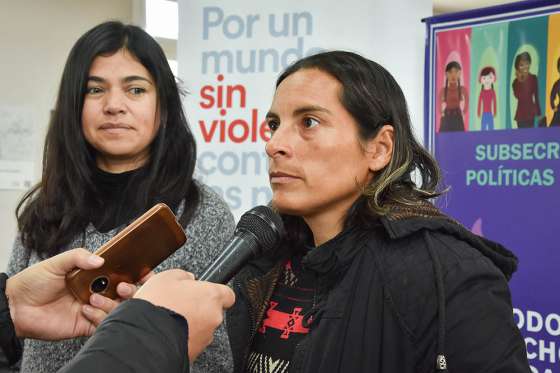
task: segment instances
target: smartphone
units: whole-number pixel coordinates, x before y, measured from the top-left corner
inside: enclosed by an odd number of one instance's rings
[[[89,303],[89,298],[94,292],[113,299],[117,299],[116,286],[121,282],[136,283],[186,242],[186,237],[184,232],[170,208],[163,203],[158,203],[116,235],[109,241],[98,249],[95,253],[105,259],[103,266],[92,270],[75,269],[66,276],[67,288],[83,303]]]

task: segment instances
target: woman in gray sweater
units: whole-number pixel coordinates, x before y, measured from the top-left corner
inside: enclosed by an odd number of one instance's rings
[[[193,179],[196,157],[196,145],[182,109],[179,90],[163,52],[155,40],[140,28],[116,22],[105,22],[85,33],[74,45],[67,60],[61,81],[56,105],[46,137],[41,181],[24,196],[16,211],[19,231],[8,267],[8,274],[12,275],[37,262],[71,248],[82,247],[94,251],[123,229],[129,223],[156,203],[163,202],[172,208],[186,232],[188,242],[154,270],[179,268],[198,274],[216,256],[233,233],[234,225],[233,216],[223,200],[209,188]],[[25,340],[21,372],[55,372],[73,357],[85,342],[84,338],[57,342],[47,342],[29,339]],[[218,329],[213,345],[192,365],[192,372],[226,372],[232,370],[228,341],[223,329]]]

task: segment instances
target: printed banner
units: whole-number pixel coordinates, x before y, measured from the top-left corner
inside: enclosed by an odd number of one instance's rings
[[[445,183],[451,190],[440,201],[440,207],[476,233],[502,243],[516,254],[520,261],[519,268],[510,283],[515,320],[525,338],[529,361],[533,372],[560,373],[560,275],[557,268],[560,263],[560,242],[555,235],[560,215],[560,87],[560,4],[543,1],[482,9],[474,13],[449,15],[444,19],[432,18],[427,20],[428,36],[427,61],[431,62],[428,69],[426,99],[429,112],[427,116],[428,143],[441,166]]]
[[[419,134],[422,128],[421,84],[422,64],[410,64],[410,60],[421,61],[424,52],[421,17],[431,14],[431,0],[406,0],[407,14],[402,13],[402,3],[392,4],[364,2],[355,0],[328,4],[319,0],[303,2],[292,0],[273,3],[251,0],[233,2],[192,0],[179,2],[179,27],[178,64],[179,76],[190,93],[185,102],[186,113],[197,140],[198,151],[197,176],[221,194],[237,217],[253,206],[268,203],[272,196],[268,182],[267,157],[264,151],[264,146],[270,135],[264,120],[274,94],[274,84],[280,72],[297,59],[328,49],[341,49],[357,52],[386,66],[400,83],[411,106],[411,117],[415,118]],[[399,40],[399,48],[394,48],[395,40]],[[393,22],[398,16],[400,23]]]

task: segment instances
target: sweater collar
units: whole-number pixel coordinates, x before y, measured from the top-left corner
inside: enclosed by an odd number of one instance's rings
[[[102,191],[106,192],[113,191],[116,189],[121,189],[127,186],[128,183],[133,176],[141,172],[142,168],[140,168],[120,173],[111,173],[100,169],[96,167],[93,171],[93,176],[94,180],[101,189]]]

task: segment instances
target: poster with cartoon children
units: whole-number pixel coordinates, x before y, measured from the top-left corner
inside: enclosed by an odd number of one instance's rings
[[[428,29],[426,107],[426,142],[440,165],[444,186],[448,188],[443,198],[436,200],[436,205],[478,235],[499,241],[512,250],[519,261],[519,267],[510,282],[514,320],[525,339],[527,354],[532,373],[560,373],[560,297],[552,295],[560,286],[558,267],[560,260],[560,244],[556,234],[560,204],[560,2],[536,0],[451,15],[436,16],[427,21]]]

